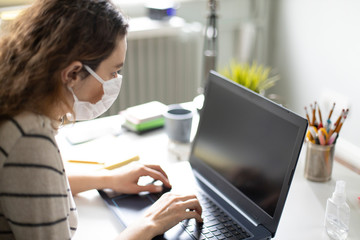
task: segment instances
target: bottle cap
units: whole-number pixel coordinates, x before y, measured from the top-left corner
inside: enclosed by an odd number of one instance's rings
[[[345,202],[346,198],[345,188],[346,184],[346,182],[342,180],[338,180],[337,182],[336,180],[336,185],[335,190],[332,196],[333,201],[336,203],[336,204]]]

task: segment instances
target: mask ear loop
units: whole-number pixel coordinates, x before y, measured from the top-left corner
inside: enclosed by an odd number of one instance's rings
[[[85,69],[93,76],[99,81],[102,83],[104,83],[104,82],[90,67],[86,65],[84,65]],[[75,101],[79,101],[72,88],[68,86],[67,87],[68,89],[72,94]]]
[[[72,88],[68,86],[68,89],[72,94],[75,101],[78,101],[78,99],[75,94]]]
[[[76,120],[74,115],[70,113],[66,113],[66,117],[69,121],[74,122],[76,121],[74,120]],[[72,88],[68,86],[67,87],[70,92],[71,92],[74,99],[74,102],[78,101],[78,99],[75,94]]]
[[[95,73],[89,66],[85,65],[84,64],[85,69],[94,77],[101,83],[104,84],[105,82],[102,78]]]

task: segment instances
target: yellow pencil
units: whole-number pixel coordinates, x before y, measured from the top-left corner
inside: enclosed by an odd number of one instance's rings
[[[310,119],[308,113],[306,105],[305,107],[306,117],[308,121],[308,124],[311,125]]]
[[[136,155],[124,160],[122,160],[118,162],[106,164],[104,162],[100,162],[87,160],[67,160],[68,162],[73,163],[89,164],[102,165],[106,165],[98,170],[100,170],[104,169],[111,170],[121,167],[134,161],[137,161],[141,158],[137,155]]]
[[[329,122],[332,115],[333,111],[335,107],[335,103],[334,101],[333,106],[329,113],[328,120],[327,121]]]
[[[315,125],[316,121],[316,103],[315,101],[315,105],[314,108],[312,104],[310,104],[310,105],[312,112],[313,116],[312,114],[312,121],[311,125]]]
[[[335,130],[335,131],[339,136],[339,133],[342,127],[345,120],[346,120],[349,109],[347,109],[344,114],[343,118],[342,119],[336,127]]]
[[[320,120],[319,126],[322,127],[323,125],[322,118],[321,109],[320,111],[320,107],[321,106],[317,105],[318,109],[319,120]],[[315,106],[317,104],[315,101]]]
[[[330,137],[335,131],[338,127],[341,120],[345,113],[345,110],[343,109],[341,114],[338,118],[334,125],[334,129],[330,129],[329,134]]]
[[[116,163],[107,165],[100,169],[100,170],[103,169],[111,170],[121,167],[134,161],[137,161],[141,158],[137,155],[135,156],[134,156],[128,159],[124,160],[121,161]]]
[[[104,162],[100,162],[87,160],[66,160],[71,163],[76,163],[91,164],[97,164],[102,165],[106,164]]]

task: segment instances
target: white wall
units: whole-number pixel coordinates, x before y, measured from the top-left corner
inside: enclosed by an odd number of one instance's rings
[[[304,107],[315,101],[320,101],[323,105],[323,112],[327,112],[333,100],[338,102],[337,110],[341,109],[341,105],[350,107],[350,114],[341,131],[341,138],[354,144],[360,149],[360,62],[360,1],[355,0],[273,0],[275,21],[273,23],[273,45],[272,60],[273,64],[279,67],[282,78],[275,91],[286,98],[289,108],[305,116]],[[329,105],[324,106],[325,102]]]

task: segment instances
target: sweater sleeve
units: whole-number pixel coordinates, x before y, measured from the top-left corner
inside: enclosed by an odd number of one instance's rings
[[[38,134],[23,134],[12,147],[11,151],[6,153],[7,157],[3,165],[0,180],[0,210],[10,229],[15,239],[40,239],[71,239],[72,234],[76,229],[76,223],[71,223],[76,213],[76,209],[73,205],[73,201],[60,155],[56,145],[50,136]]]

